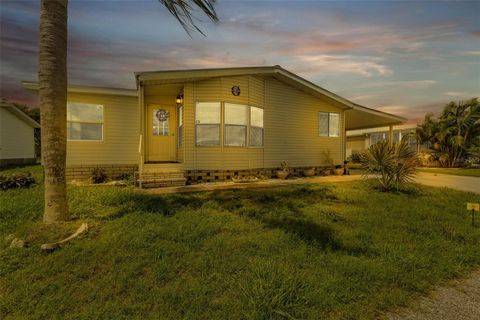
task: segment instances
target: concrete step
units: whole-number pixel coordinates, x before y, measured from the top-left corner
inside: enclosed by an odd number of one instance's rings
[[[139,186],[141,182],[142,188],[153,188],[168,187],[172,187],[185,186],[186,184],[186,178],[179,178],[159,179],[154,179],[150,178],[146,179],[140,179],[136,181]]]
[[[143,171],[140,175],[139,171],[135,173],[135,182],[136,186],[142,186],[142,188],[155,188],[164,187],[185,186],[186,184],[185,171],[173,170],[168,171],[162,170],[158,170],[150,169],[147,171]]]
[[[141,174],[142,179],[148,178],[159,179],[178,178],[185,178],[185,173],[183,172],[142,172],[142,176]]]

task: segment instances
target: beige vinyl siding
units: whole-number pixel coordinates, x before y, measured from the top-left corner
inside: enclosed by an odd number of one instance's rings
[[[264,116],[265,128],[265,167],[278,167],[281,161],[286,161],[291,167],[313,166],[326,165],[324,153],[328,151],[335,164],[343,163],[344,113],[341,109],[272,78],[265,78],[265,112]],[[334,112],[340,114],[340,137],[320,137],[318,133],[318,112]]]
[[[281,161],[287,161],[290,166],[315,166],[326,165],[323,152],[328,150],[335,163],[340,164],[344,158],[344,115],[343,110],[270,77],[243,76],[241,77],[226,77],[185,83],[184,90],[184,118],[185,122],[184,137],[184,162],[186,170],[220,170],[264,168],[279,167]],[[201,147],[195,146],[195,102],[218,102],[216,101],[244,104],[264,108],[264,147],[223,147]],[[318,115],[319,111],[330,112],[336,112],[340,114],[340,137],[318,137]],[[233,96],[230,89],[235,85],[239,85],[241,92],[240,96]],[[221,131],[223,143],[223,125]]]
[[[12,113],[4,108],[0,108],[0,159],[28,159],[35,158],[34,129],[29,125]]]
[[[138,164],[139,159],[138,148],[140,129],[140,119],[138,109],[137,97],[107,95],[85,94],[76,93],[68,95],[68,101],[97,104],[103,105],[104,111],[104,134],[103,141],[67,141],[67,165],[75,165],[130,164]]]
[[[350,156],[353,152],[362,152],[367,149],[366,148],[366,144],[368,140],[368,138],[362,136],[358,137],[347,137],[346,146],[346,157]]]

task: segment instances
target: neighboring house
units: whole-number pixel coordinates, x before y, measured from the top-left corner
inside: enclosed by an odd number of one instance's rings
[[[70,179],[86,178],[94,167],[99,166],[114,176],[124,172],[140,171],[144,181],[154,177],[159,181],[158,185],[182,184],[184,175],[189,183],[227,180],[236,175],[262,174],[271,177],[282,161],[286,161],[295,173],[301,173],[304,168],[329,166],[328,154],[334,164],[341,164],[345,158],[345,130],[398,124],[404,122],[403,118],[357,105],[302,78],[278,66],[259,67],[143,72],[135,73],[137,90],[75,86],[68,87],[68,112],[67,174]],[[24,81],[24,87],[34,91],[38,90],[38,84]]]
[[[8,104],[0,104],[0,166],[28,164],[35,164],[36,162],[34,134],[34,129],[41,127],[38,123],[32,119],[27,115],[17,108]]]
[[[353,153],[360,153],[364,151],[374,144],[382,140],[386,140],[389,141],[390,134],[389,127],[377,127],[379,128],[374,128],[346,131],[346,156],[348,157]],[[418,151],[424,148],[422,146],[417,144],[417,141],[413,135],[417,126],[416,124],[407,124],[401,125],[393,126],[393,141],[398,142],[407,135],[409,144],[411,150]]]

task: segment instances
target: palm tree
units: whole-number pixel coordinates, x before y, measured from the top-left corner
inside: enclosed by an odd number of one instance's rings
[[[423,123],[417,127],[417,137],[420,143],[428,143],[430,146],[430,153],[434,160],[438,161],[441,166],[446,167],[451,167],[460,165],[470,158],[478,158],[480,153],[480,104],[477,98],[456,104],[452,102],[446,105],[438,120],[431,115],[427,115]]]
[[[44,183],[45,187],[44,196],[45,203],[43,220],[47,223],[69,220],[69,214],[67,198],[65,169],[66,165],[66,112],[67,90],[67,40],[68,0],[41,0],[40,13],[39,70],[39,90],[41,117],[42,162],[44,170]],[[214,22],[218,21],[214,6],[217,0],[158,0],[178,21],[189,35],[191,30],[202,32],[195,24],[196,20],[191,11],[198,9]]]

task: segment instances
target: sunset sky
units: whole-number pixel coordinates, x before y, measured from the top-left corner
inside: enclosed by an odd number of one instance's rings
[[[199,14],[202,21],[199,25],[206,35],[194,34],[190,38],[159,2],[154,0],[136,1],[69,1],[69,84],[135,88],[134,71],[243,66],[279,65],[331,91],[362,105],[407,117],[415,121],[428,112],[438,112],[445,103],[480,96],[480,2],[456,1],[452,2],[374,1],[219,1],[216,7],[221,23],[213,24]],[[22,89],[20,80],[37,80],[39,1],[1,1],[1,83],[1,96],[10,100],[37,105],[36,97]]]

